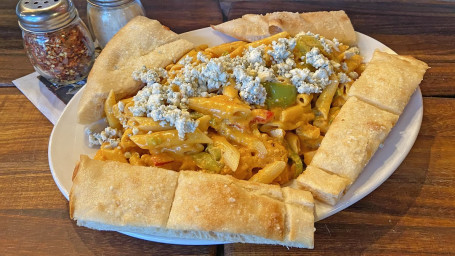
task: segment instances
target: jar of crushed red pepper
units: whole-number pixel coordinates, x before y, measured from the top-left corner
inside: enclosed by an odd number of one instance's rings
[[[74,83],[86,78],[93,64],[95,56],[95,49],[93,41],[87,27],[79,17],[76,9],[70,0],[20,0],[17,6],[16,11],[22,31],[24,46],[30,61],[38,73],[54,84],[63,85]]]

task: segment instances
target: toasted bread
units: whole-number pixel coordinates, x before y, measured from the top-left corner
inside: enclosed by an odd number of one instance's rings
[[[94,122],[100,119],[104,116],[104,103],[111,89],[119,99],[128,97],[134,95],[142,86],[142,82],[132,79],[132,72],[144,66],[148,68],[159,67],[163,68],[169,64],[176,61],[187,52],[195,46],[187,40],[179,39],[179,36],[162,25],[158,21],[138,16],[125,25],[108,43],[96,60],[87,80],[79,105],[78,114],[78,121],[85,124]]]
[[[323,11],[319,12],[298,13],[286,12],[279,12],[269,13],[265,15],[247,14],[240,18],[225,22],[218,25],[212,25],[212,28],[216,30],[231,36],[240,40],[252,42],[278,33],[284,31],[288,31],[292,37],[301,32],[310,32],[321,35],[331,40],[336,37],[340,42],[350,45],[355,45],[357,41],[356,34],[349,18],[344,11]]]
[[[118,162],[93,160],[86,156],[81,156],[80,162],[70,194],[70,215],[79,225],[101,230],[108,230],[128,232],[136,232],[152,235],[231,242],[277,244],[305,248],[313,248],[314,219],[313,198],[310,192],[271,185],[242,181],[229,176],[190,171],[177,172],[153,167],[134,166]]]

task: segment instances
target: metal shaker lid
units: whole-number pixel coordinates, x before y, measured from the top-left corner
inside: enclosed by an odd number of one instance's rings
[[[133,1],[135,0],[86,0],[93,5],[103,7],[112,7],[119,6]]]
[[[71,0],[20,0],[17,5],[16,12],[19,20],[18,22],[20,27],[24,30],[35,32],[49,32],[58,29],[67,25],[77,17],[78,13]]]

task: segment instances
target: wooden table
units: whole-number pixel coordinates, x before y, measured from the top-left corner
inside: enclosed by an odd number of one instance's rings
[[[68,203],[59,191],[52,178],[48,164],[47,148],[52,125],[11,82],[15,78],[31,73],[33,69],[23,51],[21,35],[14,11],[17,0],[1,0],[0,5],[0,225],[0,255],[127,255],[149,254],[156,255],[297,255],[307,254],[324,255],[443,255],[455,254],[455,25],[455,3],[450,1],[334,1],[234,1],[154,1],[142,0],[149,17],[155,18],[179,33],[208,26],[249,13],[262,13],[280,10],[297,11],[335,10],[345,9],[357,31],[371,36],[387,45],[400,54],[412,55],[428,63],[431,67],[421,85],[423,95],[424,113],[422,126],[416,142],[406,159],[390,178],[375,191],[348,209],[315,224],[315,250],[288,249],[280,246],[233,244],[217,246],[187,246],[162,244],[135,239],[115,232],[100,232],[76,226],[69,218]],[[76,0],[81,16],[85,19],[85,0]]]

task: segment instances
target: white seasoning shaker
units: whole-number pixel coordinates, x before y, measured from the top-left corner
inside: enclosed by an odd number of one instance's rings
[[[100,47],[103,49],[110,39],[125,25],[132,19],[137,16],[145,16],[145,11],[140,1],[141,0],[87,0],[87,13],[89,28],[92,34],[96,39]]]

